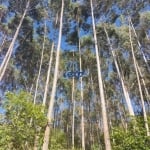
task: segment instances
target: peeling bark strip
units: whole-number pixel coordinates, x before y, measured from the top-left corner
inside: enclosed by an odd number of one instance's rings
[[[14,45],[19,33],[21,27],[26,14],[30,5],[30,0],[29,0],[26,5],[26,7],[22,16],[19,24],[16,31],[12,41],[10,45],[3,61],[0,67],[0,81],[1,81],[4,75],[10,59],[13,51]]]
[[[109,134],[108,121],[106,108],[106,104],[104,95],[104,91],[102,79],[101,70],[99,56],[98,50],[97,39],[95,25],[95,23],[93,9],[93,4],[92,0],[90,0],[91,8],[92,21],[93,29],[94,39],[95,45],[96,55],[97,67],[98,75],[98,79],[99,89],[101,102],[102,116],[103,121],[104,135],[105,149],[107,150],[111,150],[110,136]]]

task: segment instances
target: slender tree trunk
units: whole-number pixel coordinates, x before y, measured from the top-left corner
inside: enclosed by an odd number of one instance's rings
[[[109,39],[108,33],[105,27],[104,28],[104,29],[107,39],[110,49],[111,52],[114,60],[115,66],[117,70],[118,75],[121,82],[122,87],[124,95],[126,101],[130,116],[135,116],[131,102],[128,91],[124,83],[123,78],[120,72],[119,67],[117,62],[115,53],[110,42],[110,37]]]
[[[136,63],[137,65],[136,60],[134,53],[133,45],[132,40],[131,29],[130,22],[129,24],[129,33],[131,48],[132,54],[134,66],[135,70],[138,83],[138,84],[140,95],[142,106],[144,118],[146,131],[147,131],[147,136],[150,136],[149,128],[148,123],[147,116],[144,103],[144,98],[143,97],[141,85],[138,71],[137,67]]]
[[[46,19],[45,17],[44,26],[44,34],[42,48],[41,54],[40,65],[38,74],[36,82],[36,85],[34,99],[34,104],[36,104],[37,93],[39,82],[39,80],[41,72],[43,61],[45,46],[46,38],[47,30]],[[38,150],[38,142],[39,138],[38,133],[36,133],[34,141],[34,149],[33,147],[34,150]],[[41,130],[41,129],[42,128],[38,129]],[[32,118],[31,121],[32,123]]]
[[[83,92],[83,84],[82,77],[80,77],[80,82],[81,90],[80,88],[81,92],[80,90],[81,98],[81,125],[82,139],[82,150],[85,150],[85,136],[84,132],[85,134],[84,129],[84,107]],[[80,41],[80,38],[79,41],[79,59],[80,69],[80,73],[82,71],[82,67],[81,56]]]
[[[123,117],[121,112],[122,112],[120,107],[120,103],[118,101],[117,105],[119,112],[120,117],[122,125],[123,128],[126,129],[125,122],[124,118]]]
[[[39,83],[40,73],[41,75],[41,70],[43,62],[43,58],[45,46],[46,34],[47,30],[46,21],[45,19],[44,26],[44,34],[43,43],[41,55],[40,64],[39,70],[36,82],[36,85],[34,99],[34,105],[36,102],[37,92]]]
[[[74,133],[75,129],[74,131],[75,125],[75,101],[74,97],[75,85],[74,77],[73,76],[72,83],[72,102],[73,106],[73,110],[72,114],[73,112],[72,117],[72,150],[74,150]],[[74,57],[74,51],[73,53],[73,59]],[[74,64],[73,66],[73,72],[74,70]]]
[[[74,77],[73,79],[72,83],[73,81],[72,86],[72,97],[73,109],[72,122],[72,150],[74,150],[74,139],[75,125],[75,106],[74,93]]]
[[[139,49],[142,54],[144,61],[146,64],[148,70],[150,73],[150,68],[148,62],[144,53],[142,49],[141,50],[142,47],[140,41],[139,42],[138,37],[133,24],[131,18],[129,16],[129,23],[130,23],[135,35],[137,39]]]
[[[97,64],[98,74],[98,79],[99,89],[101,100],[102,117],[103,121],[104,137],[105,149],[107,150],[111,150],[111,146],[110,139],[109,130],[107,116],[106,106],[105,102],[104,91],[102,79],[101,70],[99,56],[98,50],[97,39],[95,25],[95,23],[93,11],[93,4],[92,0],[90,0],[91,8],[92,21],[93,27],[94,39],[95,43],[96,57]]]
[[[54,46],[54,41],[52,44],[50,57],[48,67],[47,77],[45,87],[43,101],[43,106],[47,105],[46,104],[47,95],[49,82],[50,78],[51,67],[53,58]]]
[[[47,95],[49,82],[50,79],[51,67],[53,59],[54,45],[54,41],[52,44],[50,56],[49,61],[47,75],[45,87],[43,101],[43,106],[47,105],[46,104]],[[55,24],[57,24],[58,20],[58,16],[57,18],[58,14],[59,13],[57,13],[55,21]]]
[[[82,139],[82,150],[85,150],[85,132],[84,125],[85,127],[84,122],[84,107],[83,92],[83,80],[81,75],[80,79],[80,83],[81,89],[80,88],[81,102],[81,131],[82,135],[81,133]],[[78,45],[79,49],[79,58],[80,72],[82,72],[82,62],[81,53],[80,38],[80,30],[78,25],[78,36],[79,41]],[[78,23],[79,25],[79,17],[78,19]]]
[[[88,106],[87,107],[88,111],[88,115],[87,119],[89,120],[89,124],[86,125],[89,127],[89,134],[86,135],[88,136],[89,135],[90,136],[88,141],[89,149],[91,149],[93,144],[95,143],[93,143],[92,132],[92,123],[91,121],[92,119],[91,120],[92,112],[91,106],[92,102],[92,98],[89,98],[88,101]],[[88,81],[89,86],[91,86],[91,83],[90,85],[91,81],[91,77]],[[89,91],[90,93],[91,91],[91,89],[93,88],[88,87],[90,88]],[[87,129],[86,132],[88,132]],[[92,105],[92,107],[93,107],[93,106]]]
[[[26,3],[26,7],[22,16],[19,24],[16,31],[12,41],[10,45],[3,61],[0,67],[0,81],[1,81],[4,75],[9,62],[10,58],[12,54],[14,45],[19,33],[21,27],[26,14],[30,5],[30,0],[28,0],[27,5]]]
[[[138,64],[136,60],[136,65],[141,79],[142,80],[145,91],[148,101],[150,96],[148,90],[145,83],[142,73]]]
[[[44,140],[42,150],[48,150],[49,141],[50,131],[50,127],[52,120],[52,113],[54,105],[55,94],[56,92],[56,88],[58,76],[59,63],[60,53],[61,40],[62,34],[62,26],[63,18],[64,4],[64,0],[62,0],[61,14],[60,19],[60,24],[59,35],[57,48],[56,57],[56,61],[54,73],[53,85],[52,90],[51,96],[49,104],[48,113],[47,112],[48,123],[45,130]]]
[[[95,118],[97,118],[96,124],[97,122],[97,129],[96,130],[98,131],[96,131],[98,139],[99,150],[100,149],[101,150],[102,148],[100,141],[101,141],[100,138],[100,132],[99,134],[100,130],[100,123],[101,125],[100,118],[101,118],[100,115],[99,110],[97,108],[99,107],[95,108],[97,107],[94,108],[95,112],[98,112],[96,116],[99,116]],[[98,103],[98,104],[101,102],[97,101],[97,99],[95,94],[94,85],[94,84],[92,76],[91,77],[91,82],[92,94],[94,94],[94,98],[93,101],[94,103]],[[94,140],[94,136],[93,134],[93,138]],[[93,143],[94,145],[94,141],[93,139]]]

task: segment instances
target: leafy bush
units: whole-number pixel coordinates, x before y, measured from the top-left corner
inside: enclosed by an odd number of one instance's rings
[[[142,117],[136,117],[135,120],[130,123],[127,130],[126,131],[122,128],[121,127],[117,127],[113,128],[112,134],[111,137],[112,142],[113,150],[149,150],[150,146],[150,137],[146,136],[146,131],[144,125],[144,121]]]
[[[25,92],[21,92],[17,94],[11,93],[7,93],[6,98],[6,102],[5,100],[4,107],[5,111],[6,111],[4,120],[1,122],[0,129],[0,145],[1,149],[14,149],[18,150],[25,149],[30,149],[34,144],[35,135],[39,135],[39,136],[45,132],[43,131],[47,121],[45,115],[41,110],[42,110],[42,106],[40,105],[34,105],[32,102],[32,96]]]
[[[58,129],[54,130],[53,129],[51,136],[50,145],[50,149],[53,150],[60,150],[67,149],[67,141],[65,133],[61,130],[56,130]]]

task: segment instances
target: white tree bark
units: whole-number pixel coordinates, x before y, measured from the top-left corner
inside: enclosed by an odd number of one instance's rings
[[[83,92],[83,84],[82,75],[80,78],[80,82],[81,90],[80,88],[81,102],[81,126],[82,140],[82,150],[85,150],[85,140],[84,125],[84,107]],[[80,38],[79,41],[79,59],[80,69],[80,73],[82,70],[82,66],[81,55],[80,42]]]
[[[72,97],[71,95],[72,99],[73,108],[72,113],[72,150],[74,150],[74,134],[75,132],[74,127],[75,127],[74,123],[75,119],[74,121],[75,117],[74,119],[75,113],[75,105],[74,92],[74,85],[75,87],[74,83],[75,85],[74,81],[74,77],[73,76],[72,83]]]
[[[52,45],[50,57],[48,67],[47,77],[45,87],[43,101],[43,106],[47,105],[46,104],[47,95],[49,82],[50,78],[51,67],[53,58],[54,47],[54,43],[53,41]]]
[[[104,91],[102,79],[101,70],[99,56],[98,50],[97,39],[96,31],[95,26],[95,21],[93,11],[93,2],[94,1],[90,0],[91,7],[92,23],[93,27],[94,39],[95,44],[96,56],[97,65],[98,73],[98,79],[99,89],[101,101],[102,116],[103,122],[104,135],[105,149],[107,150],[111,150],[111,145],[109,132],[108,121],[106,108],[106,104],[105,100]]]
[[[140,68],[137,62],[136,60],[136,62],[137,68],[139,73],[144,86],[145,92],[147,97],[149,97],[150,96],[149,93],[148,88],[147,90],[146,84],[144,79]]]
[[[139,42],[138,37],[136,31],[132,22],[131,18],[129,16],[129,23],[130,23],[136,37],[138,44],[139,49],[142,54],[144,60],[148,70],[149,70],[150,73],[150,68],[148,62],[144,53],[142,49],[140,48],[142,47],[140,41]]]
[[[30,0],[29,0],[26,5],[26,7],[22,16],[19,24],[16,31],[12,41],[10,45],[3,61],[0,67],[0,81],[1,81],[4,75],[9,62],[11,56],[13,51],[14,45],[19,33],[21,27],[26,14],[30,5]]]
[[[47,112],[48,123],[45,130],[44,139],[42,150],[48,150],[49,141],[50,129],[50,125],[52,121],[52,113],[54,105],[55,94],[56,92],[56,88],[59,70],[57,69],[59,69],[59,65],[60,51],[61,42],[62,34],[62,26],[63,18],[64,4],[64,0],[62,0],[61,14],[60,19],[60,24],[59,33],[58,42],[56,56],[56,61],[54,73],[53,85],[52,90],[51,96],[49,104],[48,113]]]
[[[54,45],[54,41],[52,44],[51,51],[50,55],[49,60],[48,68],[46,81],[44,93],[43,102],[43,106],[47,105],[46,104],[47,95],[48,91],[48,87],[50,78],[51,68],[53,59]],[[55,24],[57,24],[58,20],[58,16],[57,18],[58,14],[58,12],[56,15]]]
[[[140,76],[144,87],[147,98],[149,101],[150,94],[149,96],[149,92],[146,86],[145,80],[144,79],[140,68],[136,60],[136,65]]]
[[[131,48],[132,56],[135,70],[138,83],[139,90],[142,106],[144,119],[145,123],[145,127],[147,132],[147,136],[150,136],[149,128],[148,123],[146,111],[145,107],[144,100],[143,96],[142,91],[140,80],[138,70],[137,65],[136,61],[137,63],[134,53],[133,42],[132,41],[131,26],[129,22],[129,33]]]
[[[54,41],[52,44],[50,56],[49,61],[47,75],[45,87],[43,101],[43,106],[47,105],[46,104],[47,95],[48,91],[48,87],[50,78],[51,68],[53,59],[54,45]],[[57,26],[58,18],[58,12],[56,15],[55,23]]]
[[[116,58],[115,52],[113,50],[112,46],[110,42],[110,37],[109,39],[108,33],[105,27],[104,28],[104,29],[107,39],[110,49],[111,52],[114,60],[115,65],[118,75],[119,78],[121,83],[124,95],[126,101],[130,116],[135,116],[132,105],[131,100],[129,96],[129,93],[124,83],[123,78],[120,72],[120,71]]]
[[[45,19],[44,26],[44,33],[43,42],[41,55],[40,64],[39,70],[36,82],[36,85],[34,99],[34,105],[36,102],[37,93],[39,82],[39,80],[41,72],[43,62],[43,58],[45,47],[45,42],[47,30],[46,21]]]
[[[74,91],[75,91],[75,81],[74,81],[74,76],[72,80],[72,104],[73,104],[73,111],[72,112],[73,114],[72,114],[72,150],[74,150],[74,132],[75,132],[74,127],[75,127],[75,99],[74,99]],[[73,69],[73,71],[75,70]],[[73,54],[74,55],[74,54]],[[73,57],[74,57],[74,56]]]
[[[80,87],[81,85],[80,89],[81,103],[81,131],[82,135],[81,133],[82,139],[82,150],[85,150],[85,138],[84,123],[84,103],[83,88],[83,79],[81,75],[80,80]],[[78,34],[79,42],[78,47],[79,45],[79,60],[80,72],[82,72],[82,62],[81,53],[80,38],[80,30],[78,26]],[[79,17],[78,19],[78,25],[79,23]]]

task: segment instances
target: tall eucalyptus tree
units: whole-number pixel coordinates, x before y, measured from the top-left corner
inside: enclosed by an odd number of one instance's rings
[[[134,111],[132,106],[130,96],[129,98],[129,93],[127,89],[127,88],[124,83],[123,78],[119,69],[119,68],[116,58],[115,52],[112,47],[109,36],[108,37],[108,33],[105,26],[104,25],[104,29],[107,39],[110,49],[111,52],[114,60],[115,66],[117,70],[118,75],[121,82],[122,87],[124,95],[126,101],[130,116],[135,116]]]
[[[30,4],[30,0],[28,0],[26,4],[26,5],[25,9],[21,18],[18,26],[13,38],[6,54],[0,67],[0,81],[1,81],[3,77],[9,62],[11,56],[13,51],[14,45],[18,36],[19,32],[21,27],[26,14],[27,14],[27,12],[29,8]]]
[[[149,72],[150,72],[150,67],[147,59],[142,49],[142,46],[139,40],[138,41],[138,37],[136,31],[132,22],[131,18],[129,17],[128,21],[129,19],[129,23],[130,23],[136,38],[137,39],[138,47],[143,57],[145,63]]]
[[[73,106],[72,110],[73,108],[72,113],[72,150],[74,150],[75,143],[74,145],[75,141],[75,79],[73,76],[72,81],[72,92],[71,97]],[[73,60],[74,58],[74,51],[73,53]],[[74,64],[73,66],[73,72],[74,70]]]
[[[49,83],[50,78],[51,68],[53,58],[54,46],[54,42],[53,42],[51,47],[51,51],[49,59],[48,69],[47,74],[46,80],[44,93],[43,102],[42,101],[44,107],[46,104],[47,95],[48,91]]]
[[[83,89],[83,79],[81,75],[80,80],[80,92],[81,96],[80,94],[81,98],[81,126],[82,140],[82,150],[85,150],[85,134],[84,131],[85,133],[84,126],[85,126],[84,123],[84,104]],[[80,72],[82,72],[82,61],[81,54],[80,39],[79,32],[78,30],[79,42],[79,60],[80,68]]]
[[[54,50],[54,46],[55,48],[54,42],[52,42],[51,50],[49,58],[48,68],[47,73],[45,86],[44,93],[43,102],[43,106],[47,105],[46,104],[46,102],[48,90],[49,85],[50,75],[52,67],[53,56]],[[57,19],[58,12],[56,15],[55,22],[55,26],[58,22],[58,17]]]
[[[44,150],[48,150],[49,140],[50,130],[50,126],[52,122],[52,113],[54,105],[54,101],[56,92],[56,88],[58,77],[59,66],[60,48],[61,44],[62,32],[63,20],[64,4],[64,0],[62,0],[61,12],[60,17],[60,24],[59,33],[58,42],[56,56],[56,61],[54,73],[53,85],[52,90],[51,96],[49,104],[47,116],[48,122],[46,126],[44,137],[44,140],[42,149]]]
[[[47,28],[46,19],[45,17],[44,26],[44,33],[43,42],[41,54],[40,64],[38,74],[36,81],[36,84],[34,98],[34,105],[36,103],[37,93],[39,82],[39,80],[41,72],[43,61],[44,56],[45,44],[46,40]]]
[[[140,68],[136,60],[136,65],[141,79],[144,87],[147,98],[147,100],[150,100],[150,95],[147,87],[144,79]],[[149,103],[149,102],[148,101],[148,103]]]
[[[129,23],[129,35],[131,48],[132,56],[135,70],[138,83],[138,85],[140,96],[141,101],[142,105],[143,113],[145,123],[146,133],[147,131],[147,136],[150,136],[150,134],[149,129],[147,116],[145,107],[143,94],[142,91],[140,79],[138,70],[137,63],[134,52],[133,43],[132,39],[131,26],[130,21]]]
[[[95,25],[93,5],[93,0],[90,0],[91,10],[92,19],[92,23],[93,29],[94,39],[96,54],[97,66],[98,78],[99,90],[101,102],[102,117],[103,121],[104,136],[105,146],[106,150],[111,150],[111,145],[109,131],[107,116],[106,104],[105,100],[104,91],[102,77],[100,63],[99,55],[98,51],[97,38]]]

